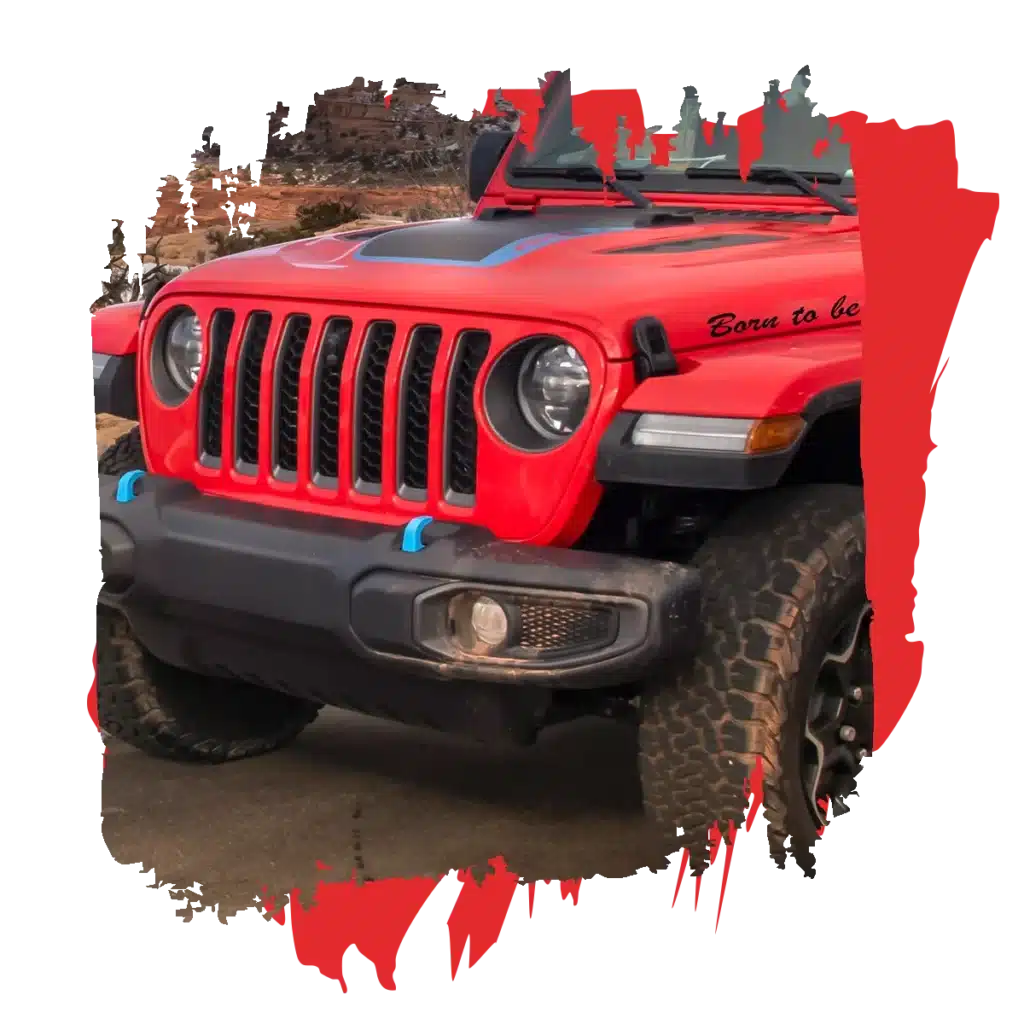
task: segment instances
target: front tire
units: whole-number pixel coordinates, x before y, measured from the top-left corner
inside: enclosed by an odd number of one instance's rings
[[[317,716],[321,705],[271,690],[185,671],[157,660],[137,642],[126,619],[118,612],[99,605],[97,609],[97,699],[99,723],[104,739],[117,738],[147,753],[176,760],[218,763],[267,753],[291,743]],[[139,428],[135,427],[121,437],[99,457],[98,473],[116,475],[146,467]]]
[[[760,757],[771,855],[782,868],[789,853],[808,876],[815,874],[812,848],[824,826],[823,804],[842,814],[864,757],[871,752],[872,693],[865,569],[865,525],[862,490],[843,485],[818,485],[777,491],[753,498],[712,532],[694,560],[703,577],[703,641],[693,663],[654,682],[641,701],[639,764],[646,809],[664,831],[681,829],[695,874],[707,866],[709,829],[716,824],[724,838],[744,823],[748,781]]]
[[[135,426],[123,434],[100,455],[98,461],[98,474],[119,475],[132,470],[147,470],[139,426]]]

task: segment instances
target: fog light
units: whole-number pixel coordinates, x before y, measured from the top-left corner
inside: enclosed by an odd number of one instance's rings
[[[485,596],[476,599],[471,608],[470,623],[475,639],[482,644],[492,648],[497,647],[505,643],[508,637],[509,628],[508,617],[499,603]]]

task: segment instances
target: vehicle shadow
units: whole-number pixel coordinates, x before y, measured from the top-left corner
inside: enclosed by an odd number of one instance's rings
[[[533,747],[497,747],[425,730],[342,713],[319,730],[309,730],[303,743],[292,748],[296,761],[309,761],[312,768],[328,767],[343,771],[370,771],[390,781],[438,791],[446,796],[530,810],[542,805],[556,805],[561,811],[605,810],[640,815],[641,793],[635,770],[636,736],[628,726],[592,719],[550,728]]]

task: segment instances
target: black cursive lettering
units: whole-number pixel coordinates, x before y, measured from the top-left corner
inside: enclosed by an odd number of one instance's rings
[[[732,327],[728,325],[736,318],[734,313],[728,312],[713,316],[708,320],[708,324],[711,328],[710,335],[715,338],[725,336],[732,332]]]
[[[813,323],[817,318],[817,312],[813,309],[806,309],[802,306],[792,312],[792,322],[794,326]]]
[[[837,320],[843,317],[848,317],[852,318],[857,316],[860,310],[860,304],[856,302],[852,302],[848,307],[844,305],[846,301],[846,296],[845,294],[836,300],[831,309],[831,315],[832,319]]]
[[[731,312],[714,315],[708,321],[711,337],[717,338],[726,336],[733,333],[740,334],[749,331],[761,331],[778,327],[778,316],[772,316],[763,318],[757,317],[749,318],[745,320],[737,319],[736,314]]]

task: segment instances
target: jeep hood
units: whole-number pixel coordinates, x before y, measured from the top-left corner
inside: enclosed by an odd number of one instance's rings
[[[710,211],[689,222],[650,222],[651,210],[601,206],[535,214],[444,220],[398,227],[326,235],[222,258],[189,271],[163,288],[157,303],[190,293],[381,305],[480,316],[509,316],[575,324],[597,336],[610,358],[629,358],[632,321],[641,316],[660,317],[676,351],[823,326],[830,323],[849,325],[863,305],[863,276],[857,219],[796,210],[791,214]]]

